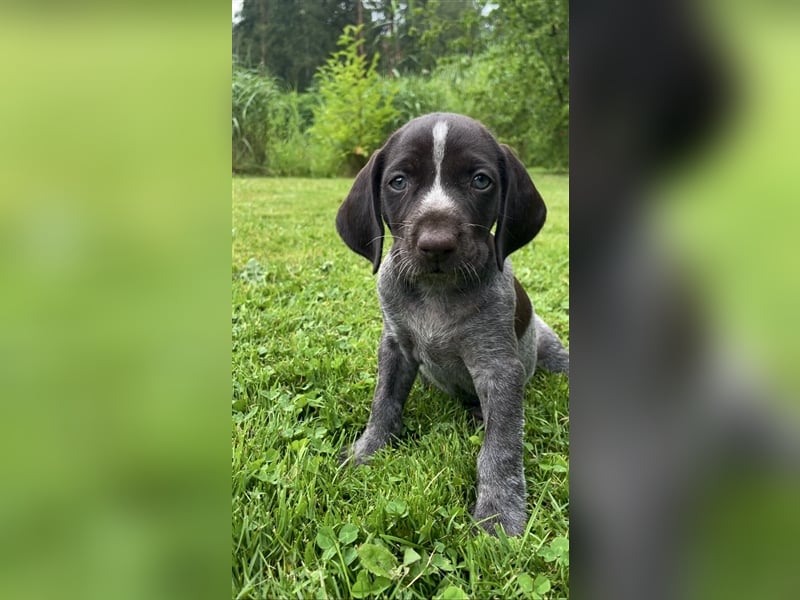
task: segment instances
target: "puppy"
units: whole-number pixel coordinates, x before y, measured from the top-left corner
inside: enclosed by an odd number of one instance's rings
[[[527,521],[525,479],[523,469],[523,388],[538,364],[551,371],[568,372],[570,357],[555,333],[535,314],[530,300],[513,274],[508,255],[532,240],[545,222],[546,206],[523,166],[506,145],[499,144],[483,125],[465,116],[437,112],[413,120],[394,133],[361,170],[337,214],[336,229],[347,246],[370,261],[378,275],[378,290],[384,325],[378,352],[378,380],[366,429],[345,455],[359,465],[401,432],[403,405],[418,373],[427,381],[479,410],[485,424],[485,438],[478,457],[477,501],[472,516],[491,534],[498,523],[510,536],[522,533]],[[382,261],[384,222],[394,241],[386,259]]]

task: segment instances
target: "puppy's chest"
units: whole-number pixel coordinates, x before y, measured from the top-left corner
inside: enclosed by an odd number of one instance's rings
[[[451,361],[459,356],[470,317],[465,309],[441,299],[428,298],[409,302],[403,310],[393,310],[391,303],[386,307],[384,317],[390,328],[404,346],[411,350],[417,359],[424,363],[433,364]]]

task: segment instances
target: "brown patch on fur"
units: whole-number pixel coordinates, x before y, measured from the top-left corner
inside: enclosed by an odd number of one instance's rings
[[[514,281],[514,286],[516,298],[514,324],[517,339],[520,339],[527,329],[530,323],[532,316],[532,306],[529,297],[515,276]]]

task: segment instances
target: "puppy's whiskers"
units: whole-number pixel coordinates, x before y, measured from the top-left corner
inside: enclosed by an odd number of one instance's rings
[[[476,267],[470,262],[466,262],[464,266],[468,272],[471,281],[476,285],[480,285],[481,279],[479,275]]]
[[[371,239],[368,243],[370,245],[378,241],[382,242],[386,239],[386,235],[380,235]]]
[[[464,225],[467,227],[472,227],[482,229],[487,231],[488,232],[492,231],[490,230],[492,229],[481,224],[473,223],[465,223]]]
[[[407,249],[403,247],[398,247],[396,253],[398,272],[398,276],[404,281],[408,283],[413,283],[416,279],[417,273],[414,261]]]

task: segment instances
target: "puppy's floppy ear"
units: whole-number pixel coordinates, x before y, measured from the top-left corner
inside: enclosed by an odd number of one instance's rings
[[[358,174],[350,191],[339,209],[336,219],[336,227],[340,236],[350,249],[373,262],[373,273],[377,272],[381,262],[384,231],[384,226],[381,214],[380,185],[383,168],[383,153],[382,149],[375,152]]]
[[[503,158],[501,166],[502,182],[502,194],[495,238],[496,259],[501,272],[506,257],[532,240],[544,224],[546,216],[546,208],[544,202],[524,167],[508,146],[501,144]]]

